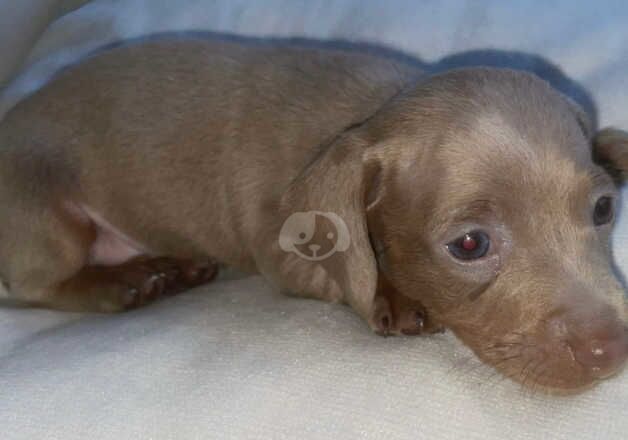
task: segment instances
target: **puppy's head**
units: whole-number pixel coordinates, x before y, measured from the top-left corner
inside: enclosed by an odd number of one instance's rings
[[[574,104],[531,75],[506,70],[468,69],[441,74],[417,86],[377,115],[364,129],[372,147],[366,150],[365,167],[378,171],[365,196],[368,229],[380,270],[400,293],[421,301],[430,313],[472,348],[479,357],[513,379],[549,390],[578,390],[619,371],[628,356],[628,336],[624,290],[613,270],[609,243],[618,197],[617,183],[628,168],[628,135],[617,130],[605,130],[593,136],[585,115]]]
[[[625,133],[611,129],[594,134],[587,118],[577,106],[534,75],[508,70],[473,68],[453,71],[427,79],[402,93],[363,124],[341,135],[295,181],[282,202],[287,212],[317,210],[336,213],[346,222],[352,243],[347,250],[315,263],[295,260],[294,254],[286,255],[281,265],[298,290],[320,297],[345,300],[367,319],[373,308],[378,273],[382,274],[398,292],[423,304],[432,319],[449,328],[483,360],[515,380],[543,389],[563,392],[581,389],[620,371],[628,354],[625,292],[613,269],[609,243],[618,197],[617,185],[628,170],[628,141]]]

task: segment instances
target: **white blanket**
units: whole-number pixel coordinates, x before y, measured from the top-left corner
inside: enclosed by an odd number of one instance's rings
[[[425,338],[377,338],[347,307],[285,297],[271,291],[259,277],[244,279],[218,282],[138,311],[112,316],[94,316],[25,309],[0,309],[0,439],[277,439],[588,439],[625,440],[628,436],[628,372],[584,394],[572,397],[537,396],[492,372],[449,334]],[[199,29],[259,36],[292,36],[345,39],[384,44],[431,62],[459,51],[492,48],[530,52],[548,58],[588,90],[598,106],[600,125],[614,124],[628,129],[628,2],[555,1],[551,2],[456,1],[270,0],[264,2],[237,0],[124,1],[97,0],[49,25],[28,56],[29,71],[4,92],[0,109],[6,109],[22,94],[38,86],[55,69],[105,42],[163,30]],[[620,268],[628,269],[628,221],[619,221],[614,245]],[[19,7],[17,2],[0,0],[0,15]]]

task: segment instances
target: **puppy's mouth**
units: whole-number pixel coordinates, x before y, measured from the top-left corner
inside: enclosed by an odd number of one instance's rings
[[[496,341],[484,345],[475,351],[479,358],[507,377],[534,391],[562,395],[574,394],[585,390],[605,379],[618,375],[625,368],[628,350],[628,327],[623,327],[624,334],[611,341],[586,341],[586,348],[566,339],[552,339],[523,332],[512,332]]]

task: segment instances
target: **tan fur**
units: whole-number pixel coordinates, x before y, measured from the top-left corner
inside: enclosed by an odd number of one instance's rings
[[[135,293],[164,268],[151,261],[114,270],[98,264],[97,237],[125,235],[121,248],[141,248],[146,257],[167,256],[177,261],[206,258],[261,274],[294,294],[349,303],[377,332],[413,334],[448,327],[486,361],[515,379],[551,389],[578,389],[594,381],[564,350],[543,361],[563,341],[546,327],[559,315],[576,334],[592,332],[587,321],[625,328],[623,289],[611,270],[607,226],[595,229],[591,224],[592,197],[600,191],[616,196],[616,189],[606,171],[591,161],[590,125],[581,111],[535,76],[509,70],[467,69],[429,77],[401,63],[362,54],[186,39],[151,41],[112,49],[65,70],[42,89],[16,106],[0,124],[0,274],[14,298],[50,307],[85,310],[119,310],[129,306],[129,288]],[[280,229],[293,213],[310,211],[331,212],[343,219],[352,238],[349,248],[320,261],[310,261],[279,248]],[[444,249],[456,228],[472,223],[488,229],[497,239],[482,266],[454,263]],[[596,142],[606,150],[619,149],[603,165],[625,168],[626,135],[604,132]],[[322,221],[323,235],[334,232],[332,223]],[[103,235],[103,223],[111,230]]]

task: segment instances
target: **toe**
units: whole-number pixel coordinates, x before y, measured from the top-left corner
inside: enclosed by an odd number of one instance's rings
[[[181,274],[180,264],[177,260],[164,257],[153,259],[150,263],[151,268],[165,279],[167,285],[174,285],[177,281]]]
[[[140,295],[138,289],[134,287],[129,287],[122,290],[121,299],[122,305],[127,309],[137,307],[139,304],[138,300]]]
[[[421,311],[410,311],[400,316],[400,320],[399,324],[402,334],[407,335],[419,335],[423,333],[425,329],[425,314]]]
[[[217,265],[212,261],[206,258],[205,260],[185,262],[182,266],[182,271],[183,281],[189,285],[194,286],[206,283],[212,280],[217,273]]]
[[[391,335],[394,322],[393,321],[393,317],[390,305],[388,299],[380,296],[375,298],[373,311],[371,321],[371,326],[377,335],[386,336]]]

